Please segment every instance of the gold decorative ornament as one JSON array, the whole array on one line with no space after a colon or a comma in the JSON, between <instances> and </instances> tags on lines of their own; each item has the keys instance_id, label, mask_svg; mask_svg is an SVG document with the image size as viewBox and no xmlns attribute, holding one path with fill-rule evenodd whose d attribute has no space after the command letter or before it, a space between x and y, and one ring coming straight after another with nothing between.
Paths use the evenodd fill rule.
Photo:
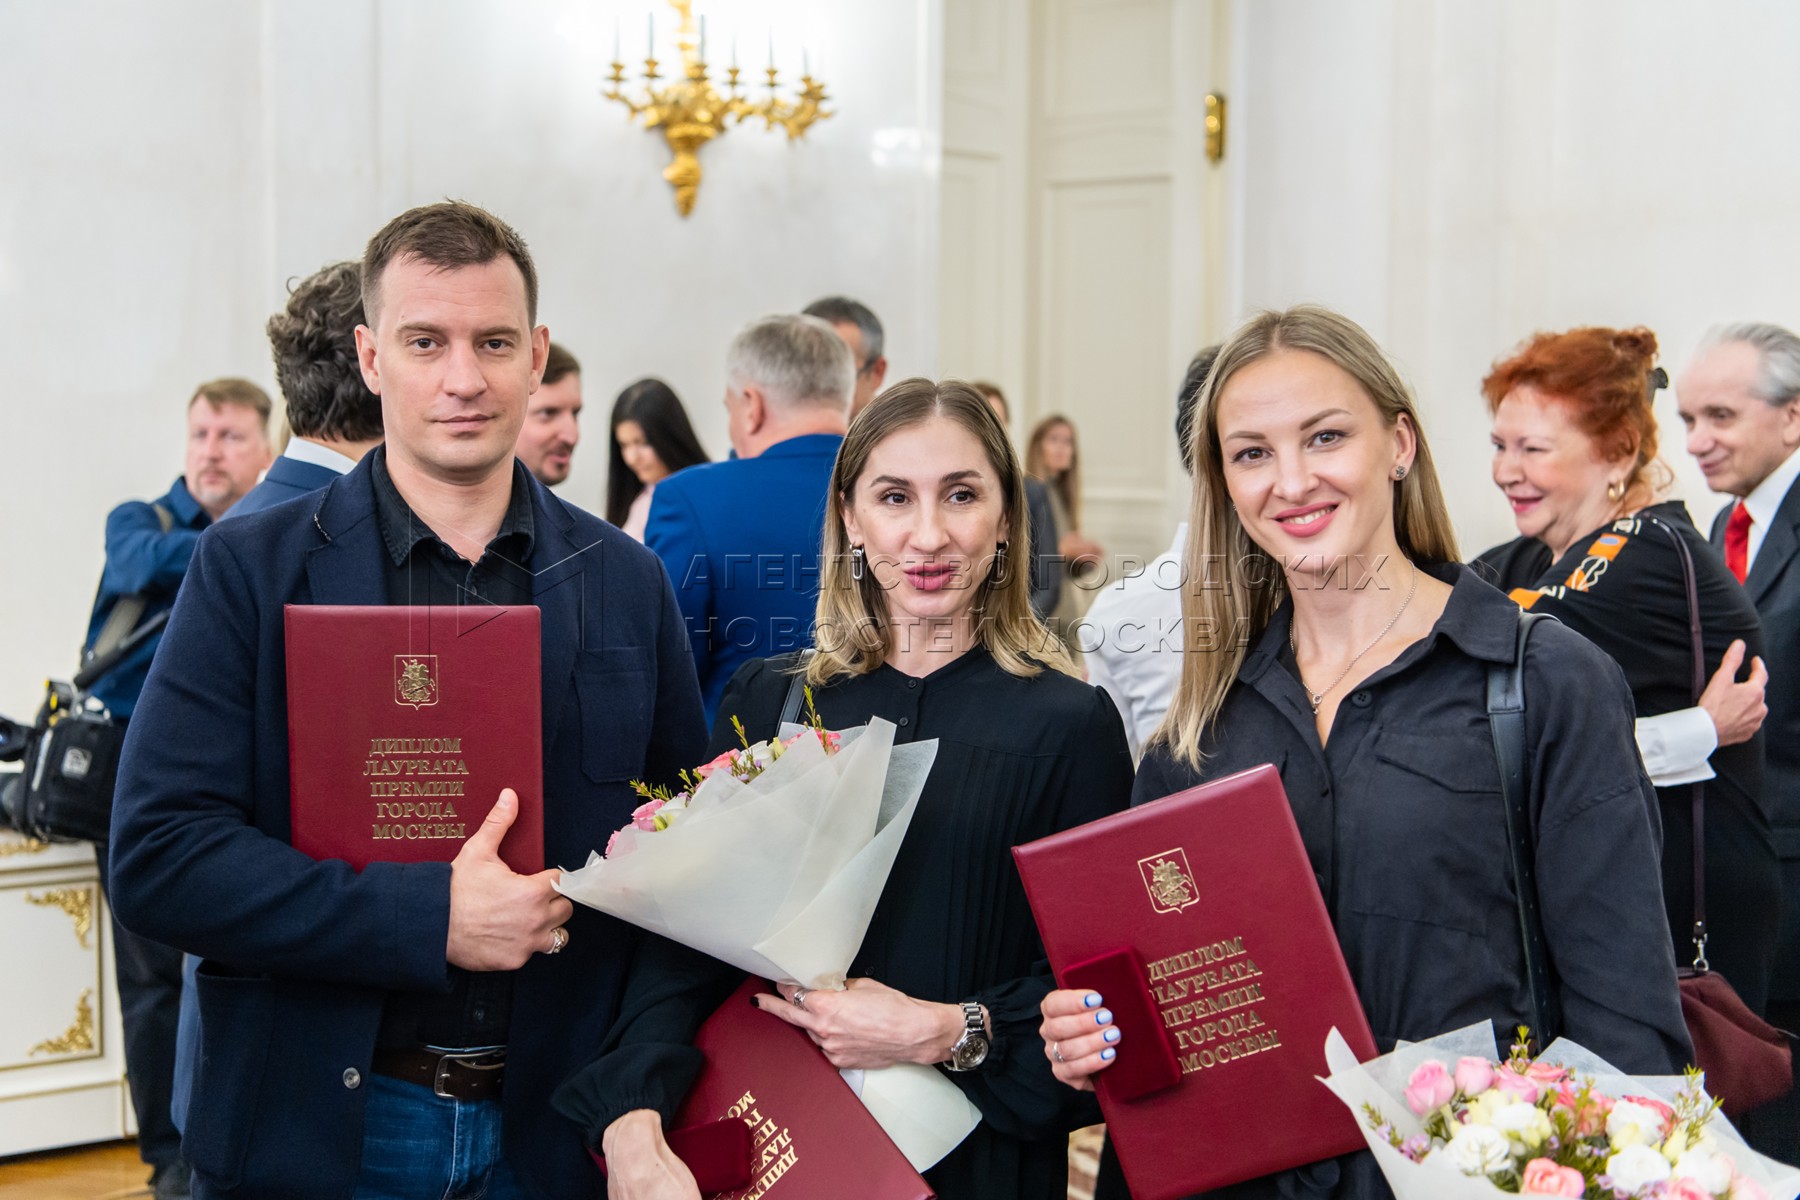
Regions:
<instances>
[{"instance_id":1,"label":"gold decorative ornament","mask_svg":"<svg viewBox=\"0 0 1800 1200\"><path fill-rule=\"evenodd\" d=\"M50 849L50 843L20 835L0 841L0 859L18 855L45 853Z\"/></svg>"},{"instance_id":2,"label":"gold decorative ornament","mask_svg":"<svg viewBox=\"0 0 1800 1200\"><path fill-rule=\"evenodd\" d=\"M58 889L38 895L27 893L25 898L28 903L42 907L55 907L65 912L74 920L76 936L83 949L91 949L90 937L93 925L94 887L88 887Z\"/></svg>"},{"instance_id":3,"label":"gold decorative ornament","mask_svg":"<svg viewBox=\"0 0 1800 1200\"><path fill-rule=\"evenodd\" d=\"M1205 113L1204 117L1205 145L1207 158L1214 163L1220 162L1224 156L1227 113L1227 100L1221 93L1208 93L1204 98Z\"/></svg>"},{"instance_id":4,"label":"gold decorative ornament","mask_svg":"<svg viewBox=\"0 0 1800 1200\"><path fill-rule=\"evenodd\" d=\"M29 1050L28 1057L41 1054L56 1055L67 1055L79 1053L92 1053L95 1049L95 1019L91 1003L92 989L83 989L77 1004L76 1016L73 1023L62 1035L38 1043Z\"/></svg>"},{"instance_id":5,"label":"gold decorative ornament","mask_svg":"<svg viewBox=\"0 0 1800 1200\"><path fill-rule=\"evenodd\" d=\"M669 0L681 17L677 41L681 56L681 77L665 87L657 88L659 62L654 56L654 15L649 22L651 41L644 64L645 93L636 100L624 94L625 74L616 31L609 89L602 95L629 108L632 119L642 117L646 130L660 129L674 158L662 173L675 191L677 209L684 218L692 212L703 173L697 157L701 147L726 131L726 119L735 117L740 125L747 120L762 118L768 131L785 130L790 141L801 139L813 123L835 115L824 108L825 86L810 73L810 64L804 62L798 94L790 101L777 97L779 79L772 48L766 73L767 98L755 102L740 95L740 73L734 47L732 64L727 70L727 95L721 95L709 81L705 52L705 17L696 26L691 0Z\"/></svg>"}]
</instances>

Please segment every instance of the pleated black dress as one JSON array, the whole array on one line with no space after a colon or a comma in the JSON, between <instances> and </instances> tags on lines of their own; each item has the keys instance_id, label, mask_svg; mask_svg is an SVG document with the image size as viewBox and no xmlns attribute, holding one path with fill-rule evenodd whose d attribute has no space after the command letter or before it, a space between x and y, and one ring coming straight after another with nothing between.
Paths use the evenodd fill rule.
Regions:
<instances>
[{"instance_id":1,"label":"pleated black dress","mask_svg":"<svg viewBox=\"0 0 1800 1200\"><path fill-rule=\"evenodd\" d=\"M1010 847L1122 810L1129 802L1133 771L1121 718L1103 691L1052 670L1024 679L1005 673L981 647L919 679L889 667L814 689L815 702L827 728L848 729L880 717L895 723L897 743L938 739L937 757L890 878L850 975L875 979L918 999L951 1004L974 998L990 1010L995 1041L986 1063L974 1072L948 1073L981 1111L983 1121L964 1143L925 1175L942 1200L1061 1200L1066 1194L1066 1133L1099 1118L1090 1098L1055 1081L1038 1035L1039 1003L1053 984ZM737 673L722 698L709 755L738 744L729 719L738 716L752 741L774 736L795 660L789 656L749 663Z\"/></svg>"}]
</instances>

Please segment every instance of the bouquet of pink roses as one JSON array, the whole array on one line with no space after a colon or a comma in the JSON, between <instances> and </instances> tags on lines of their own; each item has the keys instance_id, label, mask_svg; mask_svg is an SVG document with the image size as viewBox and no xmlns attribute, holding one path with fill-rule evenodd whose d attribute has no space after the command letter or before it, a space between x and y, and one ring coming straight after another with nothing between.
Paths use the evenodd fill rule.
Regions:
<instances>
[{"instance_id":1,"label":"bouquet of pink roses","mask_svg":"<svg viewBox=\"0 0 1800 1200\"><path fill-rule=\"evenodd\" d=\"M1800 1193L1800 1172L1750 1151L1704 1092L1702 1076L1631 1078L1574 1043L1560 1039L1533 1061L1522 1038L1503 1061L1496 1056L1491 1026L1483 1023L1422 1043L1401 1045L1392 1054L1360 1065L1334 1029L1327 1043L1328 1085L1362 1120L1364 1136L1399 1200L1464 1200L1511 1195L1581 1197L1587 1200L1791 1200Z\"/></svg>"},{"instance_id":2,"label":"bouquet of pink roses","mask_svg":"<svg viewBox=\"0 0 1800 1200\"><path fill-rule=\"evenodd\" d=\"M787 726L776 739L750 743L738 724L741 746L682 776L680 790L635 785L645 803L583 868L563 873L557 887L567 897L677 941L763 979L796 982L810 989L841 988L882 893L937 752L935 740L895 746L893 724L877 719L864 728L832 733L811 712L809 726ZM844 1073L848 1082L914 1166L922 1171L960 1143L980 1117L958 1088L932 1067L901 1063L878 1071Z\"/></svg>"}]
</instances>

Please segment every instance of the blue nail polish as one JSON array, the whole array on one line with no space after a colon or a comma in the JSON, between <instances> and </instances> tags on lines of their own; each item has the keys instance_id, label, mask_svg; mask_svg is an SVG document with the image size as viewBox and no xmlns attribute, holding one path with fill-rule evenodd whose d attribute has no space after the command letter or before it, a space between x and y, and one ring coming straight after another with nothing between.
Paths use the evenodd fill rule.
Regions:
<instances>
[{"instance_id":1,"label":"blue nail polish","mask_svg":"<svg viewBox=\"0 0 1800 1200\"><path fill-rule=\"evenodd\" d=\"M1113 1015L1109 1010L1103 1009L1094 1015L1097 1025L1105 1025L1111 1023Z\"/></svg>"},{"instance_id":2,"label":"blue nail polish","mask_svg":"<svg viewBox=\"0 0 1800 1200\"><path fill-rule=\"evenodd\" d=\"M1116 1027L1105 1029L1103 1036L1104 1040L1109 1043L1118 1042L1120 1035L1119 1031Z\"/></svg>"},{"instance_id":3,"label":"blue nail polish","mask_svg":"<svg viewBox=\"0 0 1800 1200\"><path fill-rule=\"evenodd\" d=\"M1116 1050L1109 1047L1101 1051L1101 1058L1105 1061L1112 1061L1116 1056Z\"/></svg>"},{"instance_id":4,"label":"blue nail polish","mask_svg":"<svg viewBox=\"0 0 1800 1200\"><path fill-rule=\"evenodd\" d=\"M1102 997L1097 993L1088 993L1083 999L1084 1008L1093 1008L1099 1006L1102 1002Z\"/></svg>"}]
</instances>

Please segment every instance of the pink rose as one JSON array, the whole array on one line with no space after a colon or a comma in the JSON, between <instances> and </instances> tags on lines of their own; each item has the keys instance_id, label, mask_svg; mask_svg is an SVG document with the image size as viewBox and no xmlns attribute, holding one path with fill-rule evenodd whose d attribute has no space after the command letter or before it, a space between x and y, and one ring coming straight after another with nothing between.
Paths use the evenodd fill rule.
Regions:
<instances>
[{"instance_id":1,"label":"pink rose","mask_svg":"<svg viewBox=\"0 0 1800 1200\"><path fill-rule=\"evenodd\" d=\"M1675 1122L1675 1113L1672 1107L1665 1102L1648 1097L1636 1096L1629 1096L1624 1099L1656 1111L1661 1119L1661 1138L1666 1138L1672 1130Z\"/></svg>"},{"instance_id":2,"label":"pink rose","mask_svg":"<svg viewBox=\"0 0 1800 1200\"><path fill-rule=\"evenodd\" d=\"M1525 1073L1527 1077L1544 1086L1562 1083L1569 1078L1569 1073L1565 1067L1541 1061L1531 1063Z\"/></svg>"},{"instance_id":3,"label":"pink rose","mask_svg":"<svg viewBox=\"0 0 1800 1200\"><path fill-rule=\"evenodd\" d=\"M1405 1099L1415 1114L1421 1115L1449 1102L1455 1091L1455 1085L1442 1062L1435 1060L1426 1060L1414 1072L1404 1093Z\"/></svg>"},{"instance_id":4,"label":"pink rose","mask_svg":"<svg viewBox=\"0 0 1800 1200\"><path fill-rule=\"evenodd\" d=\"M604 851L604 857L609 859L613 857L615 849L624 830L616 830L610 837Z\"/></svg>"},{"instance_id":5,"label":"pink rose","mask_svg":"<svg viewBox=\"0 0 1800 1200\"><path fill-rule=\"evenodd\" d=\"M1525 1165L1520 1184L1521 1194L1547 1196L1581 1197L1586 1189L1586 1182L1581 1172L1573 1168L1560 1166L1550 1159L1539 1157L1531 1160Z\"/></svg>"},{"instance_id":6,"label":"pink rose","mask_svg":"<svg viewBox=\"0 0 1800 1200\"><path fill-rule=\"evenodd\" d=\"M728 767L739 751L727 750L716 757L708 763L695 769L695 775L702 779L707 777L714 772Z\"/></svg>"},{"instance_id":7,"label":"pink rose","mask_svg":"<svg viewBox=\"0 0 1800 1200\"><path fill-rule=\"evenodd\" d=\"M635 809L632 814L632 823L637 829L648 832L653 832L657 829L655 815L667 803L661 799L652 799Z\"/></svg>"},{"instance_id":8,"label":"pink rose","mask_svg":"<svg viewBox=\"0 0 1800 1200\"><path fill-rule=\"evenodd\" d=\"M1662 1194L1663 1200L1714 1200L1713 1194L1697 1182L1689 1178L1681 1177L1666 1183Z\"/></svg>"},{"instance_id":9,"label":"pink rose","mask_svg":"<svg viewBox=\"0 0 1800 1200\"><path fill-rule=\"evenodd\" d=\"M1458 1060L1454 1074L1454 1080L1457 1090L1467 1097L1474 1097L1486 1091L1494 1084L1494 1065L1488 1060L1478 1057L1463 1057Z\"/></svg>"},{"instance_id":10,"label":"pink rose","mask_svg":"<svg viewBox=\"0 0 1800 1200\"><path fill-rule=\"evenodd\" d=\"M1537 1084L1525 1076L1509 1068L1503 1068L1496 1072L1495 1084L1502 1093L1512 1099L1529 1104L1535 1104L1539 1097L1540 1091Z\"/></svg>"}]
</instances>

